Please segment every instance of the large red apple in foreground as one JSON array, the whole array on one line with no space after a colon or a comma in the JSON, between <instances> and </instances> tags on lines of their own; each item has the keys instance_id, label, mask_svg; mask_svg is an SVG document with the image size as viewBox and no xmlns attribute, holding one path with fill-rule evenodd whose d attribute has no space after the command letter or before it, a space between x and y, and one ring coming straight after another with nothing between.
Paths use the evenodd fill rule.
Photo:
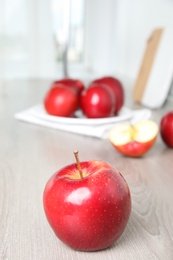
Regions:
<instances>
[{"instance_id":1,"label":"large red apple in foreground","mask_svg":"<svg viewBox=\"0 0 173 260\"><path fill-rule=\"evenodd\" d=\"M116 101L114 113L117 114L122 107L124 103L124 91L122 83L118 79L114 77L108 76L109 77L104 77L97 79L92 82L92 84L95 83L104 84L112 90Z\"/></svg>"},{"instance_id":2,"label":"large red apple in foreground","mask_svg":"<svg viewBox=\"0 0 173 260\"><path fill-rule=\"evenodd\" d=\"M44 101L44 107L48 114L56 116L65 117L71 117L77 109L79 105L79 99L78 95L75 90L66 87L60 83L58 83L47 92Z\"/></svg>"},{"instance_id":3,"label":"large red apple in foreground","mask_svg":"<svg viewBox=\"0 0 173 260\"><path fill-rule=\"evenodd\" d=\"M118 170L117 170L105 162L92 160L79 163L76 151L75 154L77 163L68 166L55 173L48 181L44 191L43 202L46 216L50 225L59 239L69 246L76 250L91 251L101 250L110 246L121 236L127 224L131 210L131 201L130 192L127 183Z\"/></svg>"},{"instance_id":4,"label":"large red apple in foreground","mask_svg":"<svg viewBox=\"0 0 173 260\"><path fill-rule=\"evenodd\" d=\"M145 120L137 123L133 125L127 124L121 124L117 125L111 129L109 136L109 139L112 144L116 149L116 150L125 155L133 157L139 157L143 155L151 149L155 142L158 134L158 127L156 123L154 121L150 120Z\"/></svg>"},{"instance_id":5,"label":"large red apple in foreground","mask_svg":"<svg viewBox=\"0 0 173 260\"><path fill-rule=\"evenodd\" d=\"M55 86L60 83L66 86L74 89L80 94L83 89L85 88L83 82L81 80L77 79L68 78L64 78L53 82L52 87Z\"/></svg>"},{"instance_id":6,"label":"large red apple in foreground","mask_svg":"<svg viewBox=\"0 0 173 260\"><path fill-rule=\"evenodd\" d=\"M172 147L173 147L173 112L171 112L173 111L169 112L162 117L160 125L160 131L162 139L167 146Z\"/></svg>"},{"instance_id":7,"label":"large red apple in foreground","mask_svg":"<svg viewBox=\"0 0 173 260\"><path fill-rule=\"evenodd\" d=\"M115 99L111 90L107 88L108 87L102 84L93 84L88 88L83 91L82 92L80 96L80 105L83 113L86 117L91 118L101 118L113 116L115 104Z\"/></svg>"}]
</instances>

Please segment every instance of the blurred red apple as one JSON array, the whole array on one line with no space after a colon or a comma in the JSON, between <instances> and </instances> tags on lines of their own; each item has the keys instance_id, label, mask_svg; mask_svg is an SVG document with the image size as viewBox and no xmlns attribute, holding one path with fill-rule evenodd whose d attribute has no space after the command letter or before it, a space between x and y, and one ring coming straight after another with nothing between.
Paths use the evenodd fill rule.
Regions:
<instances>
[{"instance_id":1,"label":"blurred red apple","mask_svg":"<svg viewBox=\"0 0 173 260\"><path fill-rule=\"evenodd\" d=\"M87 251L94 251L106 248L116 242L123 232L128 222L131 210L131 198L129 188L125 180L118 170L117 170L105 162L92 160L79 163L76 151L75 153L77 163L65 167L56 172L48 181L44 190L43 201L45 213L48 221L53 230L59 239L73 249Z\"/></svg>"},{"instance_id":2,"label":"blurred red apple","mask_svg":"<svg viewBox=\"0 0 173 260\"><path fill-rule=\"evenodd\" d=\"M92 84L95 83L102 83L106 85L112 90L116 101L114 113L117 114L120 110L122 107L124 103L124 91L122 83L116 78L114 77L104 77L97 79L92 82Z\"/></svg>"},{"instance_id":3,"label":"blurred red apple","mask_svg":"<svg viewBox=\"0 0 173 260\"><path fill-rule=\"evenodd\" d=\"M171 111L169 112L162 117L160 125L160 131L162 139L167 146L172 147L173 147L173 112Z\"/></svg>"},{"instance_id":4,"label":"blurred red apple","mask_svg":"<svg viewBox=\"0 0 173 260\"><path fill-rule=\"evenodd\" d=\"M103 84L99 84L95 83L95 84L90 85L90 87L82 91L80 97L80 106L82 110L84 115L89 118L100 118L109 117L113 115L115 105L115 101L114 96L112 92L113 91L109 89Z\"/></svg>"},{"instance_id":5,"label":"blurred red apple","mask_svg":"<svg viewBox=\"0 0 173 260\"><path fill-rule=\"evenodd\" d=\"M143 155L151 149L155 142L158 134L158 127L156 123L154 121L150 120L145 120L137 123L133 125L127 124L121 124L117 125L111 129L109 136L109 139L112 144L116 149L118 151L123 154L127 156L136 157L142 156Z\"/></svg>"},{"instance_id":6,"label":"blurred red apple","mask_svg":"<svg viewBox=\"0 0 173 260\"><path fill-rule=\"evenodd\" d=\"M73 88L80 94L83 89L85 88L83 82L81 80L69 78L64 78L53 82L52 86L56 86L57 82L58 84L60 83L66 86Z\"/></svg>"},{"instance_id":7,"label":"blurred red apple","mask_svg":"<svg viewBox=\"0 0 173 260\"><path fill-rule=\"evenodd\" d=\"M67 117L71 117L77 109L79 105L79 98L77 93L74 89L67 87L60 83L57 83L54 87L50 88L50 89L46 94L44 101L44 107L48 114L56 116Z\"/></svg>"}]
</instances>

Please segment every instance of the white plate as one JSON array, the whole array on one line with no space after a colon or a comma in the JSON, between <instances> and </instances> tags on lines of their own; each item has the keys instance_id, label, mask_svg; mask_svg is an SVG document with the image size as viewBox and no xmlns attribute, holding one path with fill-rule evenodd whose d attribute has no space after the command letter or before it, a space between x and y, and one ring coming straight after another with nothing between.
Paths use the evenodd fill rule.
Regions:
<instances>
[{"instance_id":1,"label":"white plate","mask_svg":"<svg viewBox=\"0 0 173 260\"><path fill-rule=\"evenodd\" d=\"M42 104L36 106L32 107L22 111L15 114L15 118L19 120L41 126L59 130L66 131L77 134L82 134L80 135L95 137L103 139L108 138L108 134L110 129L117 123L119 123L123 121L127 122L127 121L132 123L143 119L147 119L151 116L151 112L147 109L138 110L132 111L126 107L122 108L119 115L115 117L104 118L96 119L90 119L83 117L81 111L76 112L76 117L72 118L61 117L51 116L47 114Z\"/></svg>"},{"instance_id":2,"label":"white plate","mask_svg":"<svg viewBox=\"0 0 173 260\"><path fill-rule=\"evenodd\" d=\"M66 117L62 117L49 115L45 110L43 105L41 104L38 105L30 109L30 113L34 116L45 120L58 123L82 125L99 125L113 123L117 123L123 121L129 120L132 118L133 114L131 110L125 107L122 108L118 116L109 117L105 118L88 118L84 117L81 111L82 110L78 110L75 115L75 117L70 117L72 118Z\"/></svg>"}]
</instances>

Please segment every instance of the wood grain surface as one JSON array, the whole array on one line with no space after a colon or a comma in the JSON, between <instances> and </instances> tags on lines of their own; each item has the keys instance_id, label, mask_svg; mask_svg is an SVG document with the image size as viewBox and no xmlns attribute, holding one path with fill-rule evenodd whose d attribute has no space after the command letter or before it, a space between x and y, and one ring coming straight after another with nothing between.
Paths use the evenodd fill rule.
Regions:
<instances>
[{"instance_id":1,"label":"wood grain surface","mask_svg":"<svg viewBox=\"0 0 173 260\"><path fill-rule=\"evenodd\" d=\"M143 57L138 75L136 81L134 88L133 97L134 95L134 100L141 102L143 98L145 91L145 89L151 73L152 73L152 69L154 61L154 60L156 57L158 47L160 43L161 38L164 30L162 29L164 28L159 28L155 29L149 38L146 45L146 49L144 53L144 57Z\"/></svg>"},{"instance_id":2,"label":"wood grain surface","mask_svg":"<svg viewBox=\"0 0 173 260\"><path fill-rule=\"evenodd\" d=\"M155 146L147 155L139 159L128 158L118 154L107 140L101 140L77 135L20 122L14 119L14 113L41 102L50 83L49 81L33 80L21 80L19 81L0 81L0 88L0 260L7 260L111 260L153 260L158 259L163 260L173 260L173 149L169 149L164 145L159 135ZM78 148L81 161L93 159L104 160L118 168L128 182L132 197L132 213L128 224L121 238L111 247L105 250L97 252L80 252L72 250L58 240L49 226L44 214L42 200L43 189L49 177L58 169L74 162L73 150ZM153 111L153 117L158 124L162 115L173 107L172 103L167 103L162 110ZM130 95L126 101L131 100Z\"/></svg>"}]
</instances>

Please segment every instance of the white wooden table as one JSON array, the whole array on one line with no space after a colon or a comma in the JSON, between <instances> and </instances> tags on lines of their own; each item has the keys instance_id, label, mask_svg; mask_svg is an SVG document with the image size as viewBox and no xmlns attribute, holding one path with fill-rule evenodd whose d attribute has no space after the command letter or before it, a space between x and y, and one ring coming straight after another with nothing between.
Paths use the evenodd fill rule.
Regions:
<instances>
[{"instance_id":1,"label":"white wooden table","mask_svg":"<svg viewBox=\"0 0 173 260\"><path fill-rule=\"evenodd\" d=\"M173 260L173 149L166 148L159 136L155 146L145 157L136 159L124 157L117 153L107 140L101 140L77 135L20 122L14 119L14 113L41 102L50 82L37 80L1 81L0 86L0 260L8 260L97 260L148 260L152 259ZM132 214L124 233L118 241L109 249L97 252L80 252L72 250L60 242L55 236L47 222L43 209L42 200L42 195L45 184L49 177L58 169L74 162L73 149L78 149L80 153L80 160L98 159L106 161L119 169L129 184L132 196ZM154 118L159 124L161 116L173 106L167 103L164 108L153 112Z\"/></svg>"}]
</instances>

